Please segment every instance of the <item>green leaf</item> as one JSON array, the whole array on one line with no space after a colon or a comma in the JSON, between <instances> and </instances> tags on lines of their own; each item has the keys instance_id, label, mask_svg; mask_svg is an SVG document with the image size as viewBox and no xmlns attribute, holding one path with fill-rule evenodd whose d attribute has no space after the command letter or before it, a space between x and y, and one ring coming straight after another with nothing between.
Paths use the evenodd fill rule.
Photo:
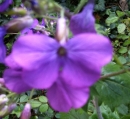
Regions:
<instances>
[{"instance_id":1,"label":"green leaf","mask_svg":"<svg viewBox=\"0 0 130 119\"><path fill-rule=\"evenodd\" d=\"M20 98L20 102L27 102L28 100L28 96L26 95L22 95Z\"/></svg>"},{"instance_id":2,"label":"green leaf","mask_svg":"<svg viewBox=\"0 0 130 119\"><path fill-rule=\"evenodd\" d=\"M121 118L122 119L130 119L130 115L126 115Z\"/></svg>"},{"instance_id":3,"label":"green leaf","mask_svg":"<svg viewBox=\"0 0 130 119\"><path fill-rule=\"evenodd\" d=\"M123 73L125 74L121 74L117 76L115 76L105 79L98 81L95 86L100 96L99 96L101 101L103 102L112 108L114 108L122 104L126 104L130 103L130 74L128 73ZM113 63L113 67L112 64L112 62L110 66L104 67L103 72L107 73L106 74L111 72L111 70L116 72L120 70L120 67L117 65ZM112 68L115 67L114 69Z\"/></svg>"},{"instance_id":4,"label":"green leaf","mask_svg":"<svg viewBox=\"0 0 130 119\"><path fill-rule=\"evenodd\" d=\"M79 112L78 110L72 110L69 112L68 113L60 113L61 116L60 119L89 119L87 113L85 113L82 109L80 110L81 112ZM82 110L82 111L81 110Z\"/></svg>"},{"instance_id":5,"label":"green leaf","mask_svg":"<svg viewBox=\"0 0 130 119\"><path fill-rule=\"evenodd\" d=\"M123 33L125 31L126 27L127 26L123 23L119 24L117 27L118 33Z\"/></svg>"},{"instance_id":6,"label":"green leaf","mask_svg":"<svg viewBox=\"0 0 130 119\"><path fill-rule=\"evenodd\" d=\"M122 47L119 49L119 53L123 54L127 52L127 47Z\"/></svg>"},{"instance_id":7,"label":"green leaf","mask_svg":"<svg viewBox=\"0 0 130 119\"><path fill-rule=\"evenodd\" d=\"M109 16L106 20L106 23L109 25L118 21L119 18L116 16L112 17L114 16L110 17Z\"/></svg>"},{"instance_id":8,"label":"green leaf","mask_svg":"<svg viewBox=\"0 0 130 119\"><path fill-rule=\"evenodd\" d=\"M39 107L39 111L42 113L47 111L48 109L48 104L43 104Z\"/></svg>"},{"instance_id":9,"label":"green leaf","mask_svg":"<svg viewBox=\"0 0 130 119\"><path fill-rule=\"evenodd\" d=\"M118 60L123 64L125 64L127 62L126 58L122 57L124 56L119 56L121 57L118 57Z\"/></svg>"},{"instance_id":10,"label":"green leaf","mask_svg":"<svg viewBox=\"0 0 130 119\"><path fill-rule=\"evenodd\" d=\"M42 103L36 100L32 100L34 99L30 100L30 103L32 108L36 108L40 106Z\"/></svg>"},{"instance_id":11,"label":"green leaf","mask_svg":"<svg viewBox=\"0 0 130 119\"><path fill-rule=\"evenodd\" d=\"M128 107L123 104L116 108L116 109L118 112L119 113L123 115L129 114L128 113Z\"/></svg>"},{"instance_id":12,"label":"green leaf","mask_svg":"<svg viewBox=\"0 0 130 119\"><path fill-rule=\"evenodd\" d=\"M44 103L47 103L48 101L48 99L44 96L40 96L39 98L39 102L40 101Z\"/></svg>"},{"instance_id":13,"label":"green leaf","mask_svg":"<svg viewBox=\"0 0 130 119\"><path fill-rule=\"evenodd\" d=\"M125 15L125 12L120 11L116 11L116 12L119 18L120 17L121 17Z\"/></svg>"}]
</instances>

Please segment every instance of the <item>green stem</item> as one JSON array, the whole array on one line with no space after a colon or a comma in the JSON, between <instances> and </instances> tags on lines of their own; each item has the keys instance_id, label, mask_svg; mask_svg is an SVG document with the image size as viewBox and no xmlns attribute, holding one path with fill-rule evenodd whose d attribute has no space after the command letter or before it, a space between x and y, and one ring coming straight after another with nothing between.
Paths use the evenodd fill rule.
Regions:
<instances>
[{"instance_id":1,"label":"green stem","mask_svg":"<svg viewBox=\"0 0 130 119\"><path fill-rule=\"evenodd\" d=\"M100 107L98 105L98 100L95 96L94 98L94 103L96 110L98 118L99 119L103 119L102 112L101 114Z\"/></svg>"},{"instance_id":2,"label":"green stem","mask_svg":"<svg viewBox=\"0 0 130 119\"><path fill-rule=\"evenodd\" d=\"M6 92L10 93L10 91L5 88L1 86L0 85L0 89Z\"/></svg>"},{"instance_id":3,"label":"green stem","mask_svg":"<svg viewBox=\"0 0 130 119\"><path fill-rule=\"evenodd\" d=\"M35 18L43 18L53 20L57 20L58 18L48 16L44 15L36 15Z\"/></svg>"},{"instance_id":4,"label":"green stem","mask_svg":"<svg viewBox=\"0 0 130 119\"><path fill-rule=\"evenodd\" d=\"M29 97L29 100L31 100L33 96L34 90L35 89L32 89Z\"/></svg>"},{"instance_id":5,"label":"green stem","mask_svg":"<svg viewBox=\"0 0 130 119\"><path fill-rule=\"evenodd\" d=\"M79 4L75 10L74 12L75 14L79 12L84 5L85 5L88 0L81 0Z\"/></svg>"},{"instance_id":6,"label":"green stem","mask_svg":"<svg viewBox=\"0 0 130 119\"><path fill-rule=\"evenodd\" d=\"M128 73L126 72L130 71L130 68L126 69L124 69L117 72L111 73L100 77L100 79L104 79L115 76L125 73Z\"/></svg>"},{"instance_id":7,"label":"green stem","mask_svg":"<svg viewBox=\"0 0 130 119\"><path fill-rule=\"evenodd\" d=\"M8 98L18 94L14 93L11 93L7 95Z\"/></svg>"}]
</instances>

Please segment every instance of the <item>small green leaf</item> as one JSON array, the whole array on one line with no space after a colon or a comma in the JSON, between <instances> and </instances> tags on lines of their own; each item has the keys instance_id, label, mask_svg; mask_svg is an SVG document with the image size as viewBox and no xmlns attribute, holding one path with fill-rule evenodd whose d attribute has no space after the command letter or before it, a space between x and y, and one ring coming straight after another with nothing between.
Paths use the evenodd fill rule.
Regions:
<instances>
[{"instance_id":1,"label":"small green leaf","mask_svg":"<svg viewBox=\"0 0 130 119\"><path fill-rule=\"evenodd\" d=\"M42 112L42 113L47 111L48 109L48 104L43 104L39 107L39 111Z\"/></svg>"},{"instance_id":2,"label":"small green leaf","mask_svg":"<svg viewBox=\"0 0 130 119\"><path fill-rule=\"evenodd\" d=\"M112 17L108 17L106 20L106 22L109 26L111 23L116 23L114 22L118 21L119 18L116 16Z\"/></svg>"},{"instance_id":3,"label":"small green leaf","mask_svg":"<svg viewBox=\"0 0 130 119\"><path fill-rule=\"evenodd\" d=\"M123 23L119 24L117 27L118 33L123 33L125 31L126 27L127 26Z\"/></svg>"},{"instance_id":4,"label":"small green leaf","mask_svg":"<svg viewBox=\"0 0 130 119\"><path fill-rule=\"evenodd\" d=\"M47 103L48 101L48 99L44 96L40 96L39 98L39 102L40 101L44 103Z\"/></svg>"},{"instance_id":5,"label":"small green leaf","mask_svg":"<svg viewBox=\"0 0 130 119\"><path fill-rule=\"evenodd\" d=\"M36 108L40 106L42 103L36 100L31 100L30 103L32 108Z\"/></svg>"},{"instance_id":6,"label":"small green leaf","mask_svg":"<svg viewBox=\"0 0 130 119\"><path fill-rule=\"evenodd\" d=\"M28 100L28 96L26 95L22 95L20 98L20 102L27 102Z\"/></svg>"},{"instance_id":7,"label":"small green leaf","mask_svg":"<svg viewBox=\"0 0 130 119\"><path fill-rule=\"evenodd\" d=\"M122 47L119 49L119 53L123 54L127 52L127 47Z\"/></svg>"}]
</instances>

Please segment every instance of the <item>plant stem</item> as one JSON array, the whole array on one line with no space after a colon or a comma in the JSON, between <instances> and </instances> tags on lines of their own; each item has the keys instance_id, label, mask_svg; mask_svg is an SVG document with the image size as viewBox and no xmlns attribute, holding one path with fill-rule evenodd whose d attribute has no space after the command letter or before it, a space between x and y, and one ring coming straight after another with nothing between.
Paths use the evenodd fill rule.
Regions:
<instances>
[{"instance_id":1,"label":"plant stem","mask_svg":"<svg viewBox=\"0 0 130 119\"><path fill-rule=\"evenodd\" d=\"M77 7L74 12L75 14L79 12L84 5L86 4L87 0L80 0L80 2L78 6Z\"/></svg>"},{"instance_id":2,"label":"plant stem","mask_svg":"<svg viewBox=\"0 0 130 119\"><path fill-rule=\"evenodd\" d=\"M0 85L0 90L2 90L9 93L11 92L5 88L1 86Z\"/></svg>"},{"instance_id":3,"label":"plant stem","mask_svg":"<svg viewBox=\"0 0 130 119\"><path fill-rule=\"evenodd\" d=\"M29 100L31 100L34 92L34 89L32 89L29 97Z\"/></svg>"},{"instance_id":4,"label":"plant stem","mask_svg":"<svg viewBox=\"0 0 130 119\"><path fill-rule=\"evenodd\" d=\"M101 114L100 107L98 105L98 100L95 96L94 98L94 103L96 110L98 118L99 119L103 119L102 112Z\"/></svg>"},{"instance_id":5,"label":"plant stem","mask_svg":"<svg viewBox=\"0 0 130 119\"><path fill-rule=\"evenodd\" d=\"M117 72L111 73L100 77L100 79L103 79L111 77L125 73L128 73L126 72L130 71L130 68L126 69L124 69Z\"/></svg>"}]
</instances>

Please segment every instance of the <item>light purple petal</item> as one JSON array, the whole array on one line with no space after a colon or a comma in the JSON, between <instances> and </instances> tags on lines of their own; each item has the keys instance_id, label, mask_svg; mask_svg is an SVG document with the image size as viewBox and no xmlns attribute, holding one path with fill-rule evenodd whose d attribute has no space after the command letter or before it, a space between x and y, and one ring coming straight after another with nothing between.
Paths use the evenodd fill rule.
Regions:
<instances>
[{"instance_id":1,"label":"light purple petal","mask_svg":"<svg viewBox=\"0 0 130 119\"><path fill-rule=\"evenodd\" d=\"M10 90L13 92L20 93L25 92L32 89L32 88L25 83L24 82L22 79L22 71L19 71L10 69L6 69L4 72L4 77L3 77L5 81L5 86Z\"/></svg>"},{"instance_id":2,"label":"light purple petal","mask_svg":"<svg viewBox=\"0 0 130 119\"><path fill-rule=\"evenodd\" d=\"M59 44L53 39L44 35L32 35L34 34L30 35L20 36L14 44L13 47L12 54L13 58L18 64L19 65L25 69L29 70L36 69L42 64L49 62L50 62L56 59L57 57L56 53L58 48L59 48Z\"/></svg>"},{"instance_id":3,"label":"light purple petal","mask_svg":"<svg viewBox=\"0 0 130 119\"><path fill-rule=\"evenodd\" d=\"M6 32L4 28L2 27L0 27L0 63L4 63L4 61L6 54L6 48L3 41L4 40L4 36Z\"/></svg>"},{"instance_id":4,"label":"light purple petal","mask_svg":"<svg viewBox=\"0 0 130 119\"><path fill-rule=\"evenodd\" d=\"M4 12L8 7L11 3L12 4L13 1L11 0L6 0L1 4L0 5L0 12Z\"/></svg>"},{"instance_id":5,"label":"light purple petal","mask_svg":"<svg viewBox=\"0 0 130 119\"><path fill-rule=\"evenodd\" d=\"M23 77L24 75L23 79L27 84L34 88L39 89L45 89L50 87L56 80L58 76L59 66L60 68L58 59L51 61L44 61L45 60L47 59L43 59L43 60L43 64L38 68L34 70L29 71L25 71Z\"/></svg>"},{"instance_id":6,"label":"light purple petal","mask_svg":"<svg viewBox=\"0 0 130 119\"><path fill-rule=\"evenodd\" d=\"M95 26L95 18L93 16L94 0L89 0L88 4L86 5L81 13L74 15L72 17L70 21L70 29L74 35L80 34L83 33L96 33Z\"/></svg>"},{"instance_id":7,"label":"light purple petal","mask_svg":"<svg viewBox=\"0 0 130 119\"><path fill-rule=\"evenodd\" d=\"M72 108L79 108L83 106L87 101L89 97L89 88L78 88L80 89L76 88L78 89L71 87L71 86L66 84L63 82L62 81L61 77L60 79L56 80L58 81L54 83L47 91L47 95L49 102L49 103L54 110L62 112L67 112Z\"/></svg>"},{"instance_id":8,"label":"light purple petal","mask_svg":"<svg viewBox=\"0 0 130 119\"><path fill-rule=\"evenodd\" d=\"M105 65L111 61L113 52L112 50L112 46L109 40L105 37L101 35L95 34L81 34L83 35L78 35L71 39L70 39L66 45L66 48L68 52L68 58L66 61L62 71L62 76L66 83L70 83L69 84L77 87L81 87L90 86L92 85L100 78L101 68ZM66 78L67 76L67 80Z\"/></svg>"}]
</instances>

